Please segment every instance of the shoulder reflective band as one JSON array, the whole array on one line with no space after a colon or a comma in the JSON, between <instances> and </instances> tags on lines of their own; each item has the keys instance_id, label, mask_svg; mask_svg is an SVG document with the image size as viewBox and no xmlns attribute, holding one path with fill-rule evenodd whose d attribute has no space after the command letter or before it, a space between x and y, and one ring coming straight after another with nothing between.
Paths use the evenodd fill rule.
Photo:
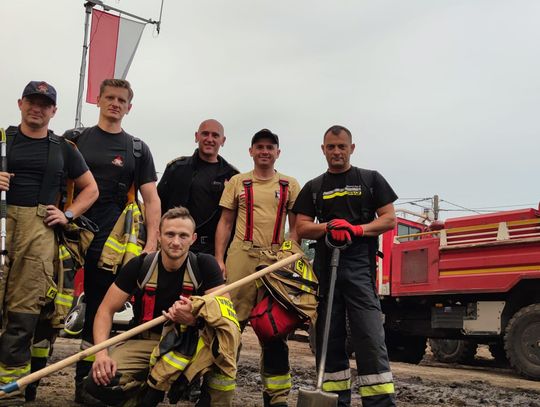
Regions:
<instances>
[{"instance_id":1,"label":"shoulder reflective band","mask_svg":"<svg viewBox=\"0 0 540 407\"><path fill-rule=\"evenodd\" d=\"M286 212L286 205L288 197L288 190L289 182L286 180L279 180L280 190L279 202L277 211L276 218L273 235L272 244L280 244L281 230L282 221Z\"/></svg>"},{"instance_id":2,"label":"shoulder reflective band","mask_svg":"<svg viewBox=\"0 0 540 407\"><path fill-rule=\"evenodd\" d=\"M222 317L228 319L234 323L240 331L240 326L238 321L236 312L233 304L231 300L225 297L219 296L215 298L219 305Z\"/></svg>"},{"instance_id":3,"label":"shoulder reflective band","mask_svg":"<svg viewBox=\"0 0 540 407\"><path fill-rule=\"evenodd\" d=\"M248 179L243 181L245 197L246 213L246 228L245 232L244 241L248 241L253 242L253 183L251 179Z\"/></svg>"}]
</instances>

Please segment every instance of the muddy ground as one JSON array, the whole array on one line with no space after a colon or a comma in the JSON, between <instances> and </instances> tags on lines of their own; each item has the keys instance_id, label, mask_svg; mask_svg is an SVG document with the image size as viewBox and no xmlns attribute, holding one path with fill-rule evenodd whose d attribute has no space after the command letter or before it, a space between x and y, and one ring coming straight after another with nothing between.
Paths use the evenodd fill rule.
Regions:
<instances>
[{"instance_id":1,"label":"muddy ground","mask_svg":"<svg viewBox=\"0 0 540 407\"><path fill-rule=\"evenodd\" d=\"M392 363L396 387L398 405L406 407L449 406L471 406L494 407L506 406L525 407L540 407L540 383L521 379L508 368L498 367L490 357L489 351L480 349L475 366L446 365L435 362L428 353L420 365L411 365L403 363ZM243 337L243 348L239 366L238 383L235 401L235 406L250 407L262 406L262 397L259 390L258 363L259 352L256 337L248 327ZM73 380L74 370L72 366L43 379L38 392L37 402L26 404L30 406L52 406L75 407L80 405L73 403L74 385ZM314 359L305 341L289 341L293 380L293 388L289 405L295 407L298 388L312 389L316 386ZM70 339L59 339L55 348L53 363L78 351L78 341ZM359 396L353 396L353 406L362 406ZM178 406L191 406L191 403L179 403ZM160 406L170 406L166 402ZM353 376L357 372L353 368Z\"/></svg>"}]
</instances>

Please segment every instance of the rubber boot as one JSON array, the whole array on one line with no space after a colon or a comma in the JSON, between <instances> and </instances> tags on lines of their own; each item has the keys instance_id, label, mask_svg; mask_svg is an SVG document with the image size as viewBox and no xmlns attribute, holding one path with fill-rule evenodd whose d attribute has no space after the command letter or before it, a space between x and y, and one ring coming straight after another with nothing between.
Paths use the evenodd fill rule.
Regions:
<instances>
[{"instance_id":1,"label":"rubber boot","mask_svg":"<svg viewBox=\"0 0 540 407\"><path fill-rule=\"evenodd\" d=\"M146 390L144 395L140 403L140 407L155 407L160 403L163 401L165 393L166 392L162 391L148 387Z\"/></svg>"},{"instance_id":2,"label":"rubber boot","mask_svg":"<svg viewBox=\"0 0 540 407\"><path fill-rule=\"evenodd\" d=\"M25 390L25 402L31 402L35 400L37 395L37 389L41 380L36 381L28 385ZM39 357L31 357L31 373L33 373L44 368L47 363L47 358Z\"/></svg>"}]
</instances>

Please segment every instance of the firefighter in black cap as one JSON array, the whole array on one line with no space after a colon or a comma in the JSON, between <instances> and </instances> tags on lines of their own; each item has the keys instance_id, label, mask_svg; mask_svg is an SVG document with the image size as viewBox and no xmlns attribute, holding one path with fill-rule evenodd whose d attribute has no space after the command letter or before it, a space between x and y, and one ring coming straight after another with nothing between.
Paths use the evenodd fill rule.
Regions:
<instances>
[{"instance_id":1,"label":"firefighter in black cap","mask_svg":"<svg viewBox=\"0 0 540 407\"><path fill-rule=\"evenodd\" d=\"M54 307L57 291L54 281L55 264L58 260L58 248L55 237L55 228L65 225L85 212L98 197L98 190L94 179L81 155L75 148L49 129L49 122L56 114L56 92L53 86L43 81L32 81L25 87L18 105L21 112L21 123L6 130L8 153L7 158L8 172L0 172L0 189L7 191L7 238L8 264L4 271L4 277L0 283L0 306L6 327L0 337L0 385L17 380L29 373L34 356L40 356L44 362L49 350L49 346L32 347L32 341L42 310ZM64 212L56 206L64 175L74 180L78 195L69 208ZM0 399L0 405L12 405L21 395Z\"/></svg>"}]
</instances>

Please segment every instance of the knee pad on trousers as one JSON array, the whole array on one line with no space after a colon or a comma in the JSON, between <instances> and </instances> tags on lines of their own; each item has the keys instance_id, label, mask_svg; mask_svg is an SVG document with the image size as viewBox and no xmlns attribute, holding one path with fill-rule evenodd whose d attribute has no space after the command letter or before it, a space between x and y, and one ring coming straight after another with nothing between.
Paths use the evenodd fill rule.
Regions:
<instances>
[{"instance_id":1,"label":"knee pad on trousers","mask_svg":"<svg viewBox=\"0 0 540 407\"><path fill-rule=\"evenodd\" d=\"M93 363L93 362L82 360L83 361L79 361L76 363L75 374L75 380L76 382L80 382L88 376L91 370Z\"/></svg>"},{"instance_id":2,"label":"knee pad on trousers","mask_svg":"<svg viewBox=\"0 0 540 407\"><path fill-rule=\"evenodd\" d=\"M0 361L7 366L19 366L29 362L31 358L30 348L35 329L39 319L39 314L30 314L8 311L7 316L7 323L6 328L3 333L0 340Z\"/></svg>"}]
</instances>

